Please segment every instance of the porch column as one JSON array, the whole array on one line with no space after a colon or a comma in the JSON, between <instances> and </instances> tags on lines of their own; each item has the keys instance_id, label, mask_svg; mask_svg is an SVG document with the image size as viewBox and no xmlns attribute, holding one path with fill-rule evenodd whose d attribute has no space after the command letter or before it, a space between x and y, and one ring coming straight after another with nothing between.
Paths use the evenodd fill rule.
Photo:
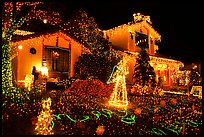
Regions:
<instances>
[{"instance_id":1,"label":"porch column","mask_svg":"<svg viewBox=\"0 0 204 137\"><path fill-rule=\"evenodd\" d=\"M172 75L171 71L172 65L169 65L169 70L168 68L169 74L169 86L172 87L172 82L171 75Z\"/></svg>"}]
</instances>

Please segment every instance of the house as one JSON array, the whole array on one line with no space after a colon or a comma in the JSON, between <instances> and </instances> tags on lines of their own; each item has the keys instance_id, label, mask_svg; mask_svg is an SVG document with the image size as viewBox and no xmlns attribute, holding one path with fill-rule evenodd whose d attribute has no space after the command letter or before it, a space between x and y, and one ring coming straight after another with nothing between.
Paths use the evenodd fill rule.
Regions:
<instances>
[{"instance_id":1,"label":"house","mask_svg":"<svg viewBox=\"0 0 204 137\"><path fill-rule=\"evenodd\" d=\"M161 35L151 26L150 16L145 16L139 13L135 14L133 14L134 18L134 22L130 22L127 24L123 24L114 28L106 30L103 31L105 35L104 36L109 39L109 40L116 49L122 49L124 53L131 53L132 57L132 58L129 62L128 67L129 65L129 73L126 77L129 83L133 83L134 81L133 77L132 76L134 72L134 66L136 61L135 57L136 58L139 53L140 49L137 44L138 42L133 35L135 36L137 32L138 33L145 34L147 37L147 43L149 47L146 48L146 49L150 56L150 64L154 69L156 74L156 78L158 81L158 76L162 78L164 82L164 86L173 87L171 86L176 85L176 73L180 71L180 68L184 66L184 64L180 61L173 59L167 58L162 56L157 53L158 47L157 42L162 40L161 39Z\"/></svg>"},{"instance_id":2,"label":"house","mask_svg":"<svg viewBox=\"0 0 204 137\"><path fill-rule=\"evenodd\" d=\"M26 35L22 37L18 37L11 42L11 56L14 75L14 79L18 82L24 80L27 74L31 74L32 68L34 65L38 70L43 72L45 67L47 68L49 77L54 78L58 77L63 78L69 78L74 76L74 65L78 58L82 53L87 51L87 48L80 44L75 40L70 37L62 31L53 31L55 32L50 32L38 34L32 34ZM147 36L147 45L146 49L150 56L150 65L154 68L156 75L156 81L160 76L163 80L164 86L168 87L177 86L178 80L178 75L176 74L181 74L183 72L179 68L183 68L184 64L180 61L166 57L157 53L158 48L157 42L161 40L161 36L151 25L150 17L142 15L139 13L133 14L134 18L134 22L130 22L127 24L123 24L114 28L107 30L103 30L105 38L106 36L112 44L113 48L118 49L123 53L131 56L131 60L128 61L129 72L126 76L127 80L127 83L133 84L134 80L132 76L134 72L134 67L136 60L137 55L138 55L140 50L138 42L136 37L136 32Z\"/></svg>"},{"instance_id":3,"label":"house","mask_svg":"<svg viewBox=\"0 0 204 137\"><path fill-rule=\"evenodd\" d=\"M199 74L203 74L201 72L201 62L197 61L192 61L190 62L185 62L184 65L184 69L187 70L191 71L192 68L196 68Z\"/></svg>"},{"instance_id":4,"label":"house","mask_svg":"<svg viewBox=\"0 0 204 137\"><path fill-rule=\"evenodd\" d=\"M16 80L17 84L25 79L26 75L31 75L32 71L32 67L35 66L37 70L43 72L45 68L48 72L49 77L51 78L55 78L59 77L64 79L72 77L74 74L74 64L78 59L78 57L82 54L84 47L66 34L61 31L52 31L54 32L41 33L31 34L22 36L19 35L14 38L10 45L11 45L11 57L13 73L14 79Z\"/></svg>"}]
</instances>

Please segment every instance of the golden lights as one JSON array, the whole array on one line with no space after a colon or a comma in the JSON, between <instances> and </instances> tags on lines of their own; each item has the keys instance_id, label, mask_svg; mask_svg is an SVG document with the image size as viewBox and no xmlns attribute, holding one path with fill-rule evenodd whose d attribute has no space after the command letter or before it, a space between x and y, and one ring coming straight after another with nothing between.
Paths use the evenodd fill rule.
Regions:
<instances>
[{"instance_id":1,"label":"golden lights","mask_svg":"<svg viewBox=\"0 0 204 137\"><path fill-rule=\"evenodd\" d=\"M41 71L42 75L47 76L48 76L48 68L46 66L42 66L41 69Z\"/></svg>"},{"instance_id":2,"label":"golden lights","mask_svg":"<svg viewBox=\"0 0 204 137\"><path fill-rule=\"evenodd\" d=\"M96 131L97 135L103 135L104 131L105 131L104 126L98 126L97 130Z\"/></svg>"},{"instance_id":3,"label":"golden lights","mask_svg":"<svg viewBox=\"0 0 204 137\"><path fill-rule=\"evenodd\" d=\"M128 56L124 55L123 59L118 63L118 65L113 68L113 72L115 71L116 72L111 74L111 75L108 81L107 82L107 83L111 83L114 82L115 84L113 92L108 102L109 102L109 104L114 106L117 107L124 107L128 106L127 92L126 88L126 84L125 75L127 75L129 72L127 66L127 62L129 58Z\"/></svg>"},{"instance_id":4,"label":"golden lights","mask_svg":"<svg viewBox=\"0 0 204 137\"><path fill-rule=\"evenodd\" d=\"M25 36L26 35L34 34L34 32L27 31L21 30L16 30L14 33L14 34L19 35Z\"/></svg>"},{"instance_id":5,"label":"golden lights","mask_svg":"<svg viewBox=\"0 0 204 137\"><path fill-rule=\"evenodd\" d=\"M202 99L202 86L192 86L192 88L190 92L190 94L192 94L196 91L200 91L199 92L198 98Z\"/></svg>"},{"instance_id":6,"label":"golden lights","mask_svg":"<svg viewBox=\"0 0 204 137\"><path fill-rule=\"evenodd\" d=\"M43 110L41 111L39 116L38 117L38 123L37 121L36 126L35 130L37 131L37 134L44 135L48 135L55 134L52 132L52 128L51 123L53 119L51 115L52 110L50 110L51 102L51 98L46 99L48 100L43 100L42 102L42 106Z\"/></svg>"},{"instance_id":7,"label":"golden lights","mask_svg":"<svg viewBox=\"0 0 204 137\"><path fill-rule=\"evenodd\" d=\"M23 47L24 46L20 45L19 44L18 49L22 49Z\"/></svg>"},{"instance_id":8,"label":"golden lights","mask_svg":"<svg viewBox=\"0 0 204 137\"><path fill-rule=\"evenodd\" d=\"M29 92L31 88L31 85L33 81L34 76L32 75L27 74L25 78L25 79L24 83L26 88L28 88Z\"/></svg>"},{"instance_id":9,"label":"golden lights","mask_svg":"<svg viewBox=\"0 0 204 137\"><path fill-rule=\"evenodd\" d=\"M47 19L45 19L42 21L46 24L47 23Z\"/></svg>"},{"instance_id":10,"label":"golden lights","mask_svg":"<svg viewBox=\"0 0 204 137\"><path fill-rule=\"evenodd\" d=\"M193 69L196 69L197 67L197 65L195 65L194 64Z\"/></svg>"}]
</instances>

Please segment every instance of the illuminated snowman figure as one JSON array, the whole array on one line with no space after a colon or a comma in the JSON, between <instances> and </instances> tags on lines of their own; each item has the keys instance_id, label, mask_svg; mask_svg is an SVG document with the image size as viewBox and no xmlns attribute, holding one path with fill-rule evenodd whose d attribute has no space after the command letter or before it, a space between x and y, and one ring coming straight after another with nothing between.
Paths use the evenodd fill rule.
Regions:
<instances>
[{"instance_id":1,"label":"illuminated snowman figure","mask_svg":"<svg viewBox=\"0 0 204 137\"><path fill-rule=\"evenodd\" d=\"M111 83L115 83L114 90L113 88L113 93L111 95L109 100L109 104L117 107L123 107L128 106L127 92L126 87L126 81L125 76L129 73L128 70L127 65L128 57L126 56L124 56L122 60L115 66L114 67L112 71L111 75L107 82L107 84Z\"/></svg>"}]
</instances>

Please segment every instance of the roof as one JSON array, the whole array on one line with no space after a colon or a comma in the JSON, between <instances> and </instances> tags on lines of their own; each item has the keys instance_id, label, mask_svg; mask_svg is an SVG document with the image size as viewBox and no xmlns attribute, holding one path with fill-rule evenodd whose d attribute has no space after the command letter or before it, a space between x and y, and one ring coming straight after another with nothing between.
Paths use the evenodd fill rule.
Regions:
<instances>
[{"instance_id":1,"label":"roof","mask_svg":"<svg viewBox=\"0 0 204 137\"><path fill-rule=\"evenodd\" d=\"M115 30L119 28L125 28L125 26L128 30L132 30L133 28L133 30L140 24L144 25L144 27L149 28L150 32L151 31L150 35L153 34L154 35L156 39L161 40L161 36L150 24L146 21L141 21L137 23L130 22L127 24L123 24L113 28L107 30L103 30L103 32L107 32Z\"/></svg>"},{"instance_id":2,"label":"roof","mask_svg":"<svg viewBox=\"0 0 204 137\"><path fill-rule=\"evenodd\" d=\"M184 63L178 60L170 58L165 56L164 58L164 56L156 55L150 55L149 54L150 58L158 60L157 59L157 58L161 60L164 60L165 62L165 60L169 62L172 62L177 63L183 66L184 66Z\"/></svg>"},{"instance_id":3,"label":"roof","mask_svg":"<svg viewBox=\"0 0 204 137\"><path fill-rule=\"evenodd\" d=\"M39 37L43 35L48 35L52 34L59 33L64 37L66 37L68 38L64 38L67 39L69 38L67 37L69 37L75 41L79 43L78 41L69 35L64 31L57 29L48 31L44 32L46 31L40 32L38 32L33 34L27 35L21 36L23 35L14 35L12 41L12 42L16 42L20 41L34 38Z\"/></svg>"},{"instance_id":4,"label":"roof","mask_svg":"<svg viewBox=\"0 0 204 137\"><path fill-rule=\"evenodd\" d=\"M179 60L175 58L175 57L161 54L157 53L153 56L157 57L166 58L174 60Z\"/></svg>"}]
</instances>

